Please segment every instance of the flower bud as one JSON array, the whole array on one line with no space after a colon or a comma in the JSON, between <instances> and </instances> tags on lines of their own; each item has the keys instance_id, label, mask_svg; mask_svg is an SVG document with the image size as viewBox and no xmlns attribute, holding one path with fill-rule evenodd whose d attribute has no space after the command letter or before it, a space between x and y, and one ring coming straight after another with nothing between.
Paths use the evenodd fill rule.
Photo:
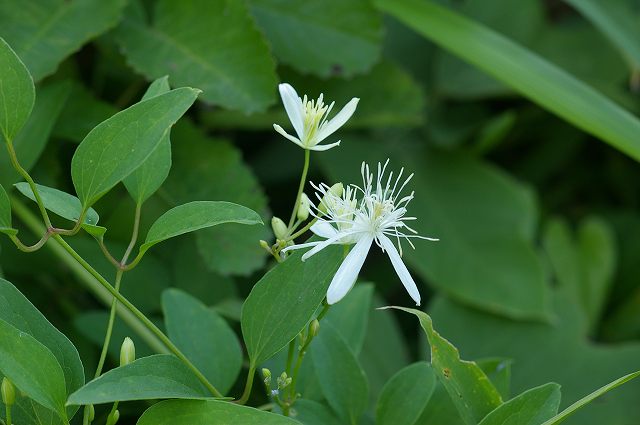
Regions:
<instances>
[{"instance_id":1,"label":"flower bud","mask_svg":"<svg viewBox=\"0 0 640 425\"><path fill-rule=\"evenodd\" d=\"M300 199L298 206L297 213L297 217L300 221L304 221L308 219L310 206L311 203L308 197L305 193L302 193Z\"/></svg>"},{"instance_id":2,"label":"flower bud","mask_svg":"<svg viewBox=\"0 0 640 425\"><path fill-rule=\"evenodd\" d=\"M115 409L111 414L110 412L109 416L108 416L106 424L109 425L114 425L118 422L120 415L119 410Z\"/></svg>"},{"instance_id":3,"label":"flower bud","mask_svg":"<svg viewBox=\"0 0 640 425\"><path fill-rule=\"evenodd\" d=\"M271 221L273 231L277 239L281 239L281 240L285 239L288 235L288 228L284 222L279 218L274 216Z\"/></svg>"},{"instance_id":4,"label":"flower bud","mask_svg":"<svg viewBox=\"0 0 640 425\"><path fill-rule=\"evenodd\" d=\"M311 337L314 337L318 335L320 327L320 324L318 320L316 319L314 319L311 323L309 329L309 330Z\"/></svg>"},{"instance_id":5,"label":"flower bud","mask_svg":"<svg viewBox=\"0 0 640 425\"><path fill-rule=\"evenodd\" d=\"M266 387L270 388L271 384L271 379L272 377L270 369L264 368L263 367L262 372L264 379L264 383Z\"/></svg>"},{"instance_id":6,"label":"flower bud","mask_svg":"<svg viewBox=\"0 0 640 425\"><path fill-rule=\"evenodd\" d=\"M121 347L120 356L120 366L124 366L129 364L133 362L136 358L135 351L135 346L133 341L128 337L126 337L123 342Z\"/></svg>"},{"instance_id":7,"label":"flower bud","mask_svg":"<svg viewBox=\"0 0 640 425\"><path fill-rule=\"evenodd\" d=\"M271 248L269 244L264 240L260 240L259 243L262 248L268 250L266 251L271 251Z\"/></svg>"},{"instance_id":8,"label":"flower bud","mask_svg":"<svg viewBox=\"0 0 640 425\"><path fill-rule=\"evenodd\" d=\"M322 199L318 208L321 213L327 213L328 203L332 196L338 197L342 197L344 192L344 187L342 183L336 183L329 188L325 195Z\"/></svg>"},{"instance_id":9,"label":"flower bud","mask_svg":"<svg viewBox=\"0 0 640 425\"><path fill-rule=\"evenodd\" d=\"M286 372L283 372L277 379L277 381L278 389L281 390L285 388L292 383L292 378L288 377Z\"/></svg>"},{"instance_id":10,"label":"flower bud","mask_svg":"<svg viewBox=\"0 0 640 425\"><path fill-rule=\"evenodd\" d=\"M10 406L14 404L16 397L15 388L12 383L8 378L4 377L1 385L2 401L5 405Z\"/></svg>"},{"instance_id":11,"label":"flower bud","mask_svg":"<svg viewBox=\"0 0 640 425\"><path fill-rule=\"evenodd\" d=\"M87 406L88 412L88 419L89 423L93 422L95 418L95 409L93 404L91 404Z\"/></svg>"}]
</instances>

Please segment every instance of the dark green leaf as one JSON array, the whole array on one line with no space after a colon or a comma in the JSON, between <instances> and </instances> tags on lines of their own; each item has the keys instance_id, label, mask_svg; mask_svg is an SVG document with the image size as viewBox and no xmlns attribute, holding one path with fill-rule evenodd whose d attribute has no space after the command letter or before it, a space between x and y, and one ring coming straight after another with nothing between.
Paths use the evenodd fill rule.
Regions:
<instances>
[{"instance_id":1,"label":"dark green leaf","mask_svg":"<svg viewBox=\"0 0 640 425\"><path fill-rule=\"evenodd\" d=\"M373 285L369 283L360 283L349 292L345 298L331 308L325 317L323 323L327 322L332 324L339 332L357 357L361 352L368 326L370 312L372 308Z\"/></svg>"},{"instance_id":2,"label":"dark green leaf","mask_svg":"<svg viewBox=\"0 0 640 425\"><path fill-rule=\"evenodd\" d=\"M0 37L0 130L6 141L12 141L27 121L29 117L35 101L35 90L32 78L24 64L3 38ZM9 5L13 8L16 5Z\"/></svg>"},{"instance_id":3,"label":"dark green leaf","mask_svg":"<svg viewBox=\"0 0 640 425\"><path fill-rule=\"evenodd\" d=\"M36 188L46 209L68 220L76 222L79 218L82 211L80 200L76 197L60 190L36 184ZM21 182L14 185L20 193L35 202L35 197L29 184L25 182ZM96 225L99 220L98 214L93 208L89 208L84 219L84 223L92 225Z\"/></svg>"},{"instance_id":4,"label":"dark green leaf","mask_svg":"<svg viewBox=\"0 0 640 425\"><path fill-rule=\"evenodd\" d=\"M463 419L470 425L475 424L503 402L499 393L482 370L473 362L461 360L457 348L435 331L430 316L423 312L418 310L399 307L392 307L416 315L427 336L431 349L431 362L438 376L445 387Z\"/></svg>"},{"instance_id":5,"label":"dark green leaf","mask_svg":"<svg viewBox=\"0 0 640 425\"><path fill-rule=\"evenodd\" d=\"M88 0L69 2L65 0L51 0L47 1L30 1L17 8L13 2L0 2L0 35L12 44L34 76L37 81L54 72L60 63L68 56L80 49L83 44L115 25L120 17L125 1L121 0L108 1Z\"/></svg>"},{"instance_id":6,"label":"dark green leaf","mask_svg":"<svg viewBox=\"0 0 640 425\"><path fill-rule=\"evenodd\" d=\"M342 249L335 247L328 247L305 261L301 261L302 252L295 253L271 270L254 286L243 307L241 322L243 334L251 364L257 366L275 354L297 336L307 324L326 295L329 284L339 265L342 258Z\"/></svg>"},{"instance_id":7,"label":"dark green leaf","mask_svg":"<svg viewBox=\"0 0 640 425\"><path fill-rule=\"evenodd\" d=\"M84 208L89 207L119 182L140 166L157 147L168 130L186 111L194 103L199 91L191 88L179 88L136 104L110 118L97 126L87 135L74 154L71 166L73 183Z\"/></svg>"},{"instance_id":8,"label":"dark green leaf","mask_svg":"<svg viewBox=\"0 0 640 425\"><path fill-rule=\"evenodd\" d=\"M142 19L127 17L119 28L116 35L130 64L150 79L169 74L172 81L180 85L190 85L204 89L203 100L233 109L238 109L248 113L263 110L274 101L276 78L273 61L263 38L254 25L243 2L232 0L201 0L186 2L177 2L170 0L161 0L154 5L153 23L149 24Z\"/></svg>"},{"instance_id":9,"label":"dark green leaf","mask_svg":"<svg viewBox=\"0 0 640 425\"><path fill-rule=\"evenodd\" d=\"M292 417L304 425L341 425L341 421L337 420L329 408L323 404L312 400L299 399L297 400L293 409Z\"/></svg>"},{"instance_id":10,"label":"dark green leaf","mask_svg":"<svg viewBox=\"0 0 640 425\"><path fill-rule=\"evenodd\" d=\"M244 406L237 405L232 403L219 401L177 400L171 400L156 404L147 410L138 421L136 425L295 425L300 423L290 418Z\"/></svg>"},{"instance_id":11,"label":"dark green leaf","mask_svg":"<svg viewBox=\"0 0 640 425\"><path fill-rule=\"evenodd\" d=\"M185 399L204 398L210 396L197 378L182 362L172 355L160 354L141 358L127 365L110 370L87 384L69 396L67 403L71 405L98 404L110 403L116 401L145 400L172 398L181 398Z\"/></svg>"},{"instance_id":12,"label":"dark green leaf","mask_svg":"<svg viewBox=\"0 0 640 425\"><path fill-rule=\"evenodd\" d=\"M191 296L177 289L167 289L162 296L162 302L168 336L172 341L193 363L218 390L223 394L227 393L236 380L242 366L242 352L238 338L226 322L216 313Z\"/></svg>"},{"instance_id":13,"label":"dark green leaf","mask_svg":"<svg viewBox=\"0 0 640 425\"><path fill-rule=\"evenodd\" d=\"M315 338L310 346L313 364L323 393L329 404L343 421L352 425L357 425L366 408L369 398L369 388L367 379L355 356L345 341L333 326L323 322L319 335Z\"/></svg>"},{"instance_id":14,"label":"dark green leaf","mask_svg":"<svg viewBox=\"0 0 640 425\"><path fill-rule=\"evenodd\" d=\"M2 185L0 185L0 233L10 234L15 235L17 232L17 230L12 228L12 217L10 200L7 194Z\"/></svg>"},{"instance_id":15,"label":"dark green leaf","mask_svg":"<svg viewBox=\"0 0 640 425\"><path fill-rule=\"evenodd\" d=\"M382 38L382 20L367 0L326 0L322 2L314 2L283 0L251 0L249 3L253 14L270 41L277 57L284 63L291 65L303 73L312 73L326 78L335 74L349 76L367 71L379 58ZM331 51L330 55L318 54L326 51Z\"/></svg>"},{"instance_id":16,"label":"dark green leaf","mask_svg":"<svg viewBox=\"0 0 640 425\"><path fill-rule=\"evenodd\" d=\"M168 131L162 139L160 143L143 164L122 181L137 204L141 204L157 191L167 177L171 167L171 152L170 131ZM150 98L170 91L168 77L164 76L154 81L147 90L142 100L145 100Z\"/></svg>"},{"instance_id":17,"label":"dark green leaf","mask_svg":"<svg viewBox=\"0 0 640 425\"><path fill-rule=\"evenodd\" d=\"M376 425L417 425L417 422L432 396L437 383L436 376L431 365L425 362L421 362L408 366L400 371L390 379L383 389L376 407Z\"/></svg>"},{"instance_id":18,"label":"dark green leaf","mask_svg":"<svg viewBox=\"0 0 640 425\"><path fill-rule=\"evenodd\" d=\"M481 421L479 425L538 425L552 417L557 413L561 397L559 384L550 383L529 390L504 403L490 413Z\"/></svg>"}]
</instances>

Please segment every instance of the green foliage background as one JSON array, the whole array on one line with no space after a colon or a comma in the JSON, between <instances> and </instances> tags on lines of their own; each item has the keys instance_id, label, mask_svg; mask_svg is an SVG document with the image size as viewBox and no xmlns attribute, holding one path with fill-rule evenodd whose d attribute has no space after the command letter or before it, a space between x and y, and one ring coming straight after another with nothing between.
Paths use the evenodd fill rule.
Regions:
<instances>
[{"instance_id":1,"label":"green foliage background","mask_svg":"<svg viewBox=\"0 0 640 425\"><path fill-rule=\"evenodd\" d=\"M415 201L409 206L419 232L442 241L419 243L415 251L407 249L405 258L418 281L437 330L456 345L465 359L510 358L511 396L552 381L562 385L562 407L636 368L640 363L640 170L636 160L640 159L640 1L564 0L461 0L457 1L381 0L247 0L131 1L0 0L0 34L27 65L37 83L35 111L14 141L18 155L39 183L74 193L68 169L77 145L95 125L140 99L149 82L166 74L172 86L190 86L203 90L200 100L171 131L172 167L164 186L144 204L142 235L165 210L193 200L233 201L259 212L266 223L272 215L285 216L294 196L304 153L272 130L273 122L290 128L276 89L278 82L289 82L302 94L323 95L340 106L353 97L362 98L357 111L340 135L342 147L312 156L312 182L358 182L360 163L390 160L392 167L414 171ZM205 230L157 245L126 280L122 292L145 313L159 320L171 316L171 304L195 302L163 291L171 287L186 291L206 305L201 314L216 324L220 314L238 331L241 303L270 264L256 241L271 237L266 227L231 225ZM403 367L430 356L413 317L351 306L408 305L408 298L383 254L368 258L361 280L374 282L375 293L365 284L350 296L354 300L328 315L327 333L311 354L313 366L323 367L332 340L349 339L356 363L368 377L368 387L347 405L372 419L382 386ZM22 255L3 237L0 254L1 275L15 284L79 349L88 376L93 373L107 318L108 296L89 292L83 278L53 248ZM630 383L567 420L567 424L624 425L640 419L640 382ZM129 239L135 206L122 184L94 204L113 251L121 255ZM314 402L325 402L343 417L360 414L322 395L324 383L309 366L302 388L305 400L300 409L306 425L321 423ZM434 384L432 402L445 406L435 419L418 408L414 424L464 423L447 413L446 393ZM106 277L114 273L95 244L87 235L70 241ZM13 198L22 196L12 185L20 181L5 151L0 152L0 182ZM118 320L111 348L113 365L123 337L136 333ZM123 423L134 423L146 405L129 403L122 406ZM226 372L224 385L240 393L239 363ZM136 339L139 357L156 351ZM345 325L339 314L352 315L354 330ZM14 220L24 235L31 235L18 215ZM474 22L495 32L485 33L468 22ZM228 358L237 360L235 345Z\"/></svg>"}]
</instances>

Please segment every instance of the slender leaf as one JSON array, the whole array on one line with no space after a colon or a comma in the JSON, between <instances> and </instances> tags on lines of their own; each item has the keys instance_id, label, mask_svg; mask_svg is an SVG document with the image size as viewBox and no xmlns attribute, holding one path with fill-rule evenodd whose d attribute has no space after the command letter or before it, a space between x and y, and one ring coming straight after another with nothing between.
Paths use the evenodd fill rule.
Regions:
<instances>
[{"instance_id":1,"label":"slender leaf","mask_svg":"<svg viewBox=\"0 0 640 425\"><path fill-rule=\"evenodd\" d=\"M330 405L346 423L354 425L358 424L361 417L367 406L369 389L367 378L353 353L345 341L333 326L327 323L323 323L319 334L314 340L310 347L313 364L318 373L318 379L324 395Z\"/></svg>"},{"instance_id":2,"label":"slender leaf","mask_svg":"<svg viewBox=\"0 0 640 425\"><path fill-rule=\"evenodd\" d=\"M170 129L163 137L160 143L143 164L122 181L137 204L141 204L149 198L153 193L157 191L169 174L171 166L171 152ZM168 77L164 76L156 80L150 85L142 99L145 100L170 91Z\"/></svg>"},{"instance_id":3,"label":"slender leaf","mask_svg":"<svg viewBox=\"0 0 640 425\"><path fill-rule=\"evenodd\" d=\"M56 358L50 350L30 335L19 330L0 318L0 372L10 379L21 392L41 405L57 413L62 419L66 418L65 404L66 396L65 378L61 367Z\"/></svg>"},{"instance_id":4,"label":"slender leaf","mask_svg":"<svg viewBox=\"0 0 640 425\"><path fill-rule=\"evenodd\" d=\"M157 147L168 130L186 111L194 102L199 92L198 90L189 88L179 88L136 104L110 118L97 126L87 135L74 154L71 166L73 182L84 209L89 207L113 187L141 165Z\"/></svg>"},{"instance_id":5,"label":"slender leaf","mask_svg":"<svg viewBox=\"0 0 640 425\"><path fill-rule=\"evenodd\" d=\"M637 136L640 132L640 120L610 100L564 71L530 51L495 32L431 1L413 0L376 0L378 6L437 44L483 70L527 97L581 129L599 138L635 159L640 161L640 143Z\"/></svg>"},{"instance_id":6,"label":"slender leaf","mask_svg":"<svg viewBox=\"0 0 640 425\"><path fill-rule=\"evenodd\" d=\"M236 335L226 322L216 313L191 296L177 289L168 289L162 293L162 301L168 335L172 341L193 363L223 394L227 393L235 381L242 367L242 350Z\"/></svg>"},{"instance_id":7,"label":"slender leaf","mask_svg":"<svg viewBox=\"0 0 640 425\"><path fill-rule=\"evenodd\" d=\"M260 216L251 209L230 202L218 201L195 201L171 209L161 216L150 228L144 244L139 248L142 254L154 245L168 239L198 230L226 223L234 223L251 225L256 224L263 224Z\"/></svg>"},{"instance_id":8,"label":"slender leaf","mask_svg":"<svg viewBox=\"0 0 640 425\"><path fill-rule=\"evenodd\" d=\"M430 316L422 311L400 307L391 307L410 313L418 317L421 325L427 336L431 349L431 362L438 376L445 387L465 422L470 425L475 425L491 411L503 403L500 394L482 370L473 362L461 360L457 348L435 331Z\"/></svg>"},{"instance_id":9,"label":"slender leaf","mask_svg":"<svg viewBox=\"0 0 640 425\"><path fill-rule=\"evenodd\" d=\"M167 398L196 399L206 398L210 395L197 378L182 362L172 355L160 354L141 358L127 365L110 370L87 384L69 396L67 405L101 404L119 401L165 399Z\"/></svg>"},{"instance_id":10,"label":"slender leaf","mask_svg":"<svg viewBox=\"0 0 640 425\"><path fill-rule=\"evenodd\" d=\"M241 322L243 334L251 364L256 366L271 357L297 336L307 324L326 295L329 284L339 265L342 258L342 249L335 247L328 247L304 262L301 261L302 252L295 253L267 273L254 287L243 305Z\"/></svg>"},{"instance_id":11,"label":"slender leaf","mask_svg":"<svg viewBox=\"0 0 640 425\"><path fill-rule=\"evenodd\" d=\"M299 422L284 416L260 410L227 402L217 401L181 400L171 400L158 403L146 410L136 425L255 425L299 425Z\"/></svg>"},{"instance_id":12,"label":"slender leaf","mask_svg":"<svg viewBox=\"0 0 640 425\"><path fill-rule=\"evenodd\" d=\"M537 425L552 417L557 413L560 403L561 394L559 385L554 383L550 383L529 390L504 403L490 413L481 421L479 425Z\"/></svg>"},{"instance_id":13,"label":"slender leaf","mask_svg":"<svg viewBox=\"0 0 640 425\"><path fill-rule=\"evenodd\" d=\"M3 38L0 37L0 131L6 141L12 141L27 121L33 107L35 100L35 90L32 78L24 64Z\"/></svg>"},{"instance_id":14,"label":"slender leaf","mask_svg":"<svg viewBox=\"0 0 640 425\"><path fill-rule=\"evenodd\" d=\"M82 211L82 207L79 199L72 195L54 188L36 184L36 188L46 209L68 220L76 222L79 218ZM18 191L31 200L35 202L35 197L29 184L25 182L21 182L14 185ZM93 208L89 208L84 219L84 223L92 225L96 225L99 220L99 215Z\"/></svg>"},{"instance_id":15,"label":"slender leaf","mask_svg":"<svg viewBox=\"0 0 640 425\"><path fill-rule=\"evenodd\" d=\"M589 403L595 399L625 383L640 376L640 371L638 371L624 376L604 386L585 397L579 400L552 418L543 423L542 425L555 425L562 422L576 411Z\"/></svg>"}]
</instances>

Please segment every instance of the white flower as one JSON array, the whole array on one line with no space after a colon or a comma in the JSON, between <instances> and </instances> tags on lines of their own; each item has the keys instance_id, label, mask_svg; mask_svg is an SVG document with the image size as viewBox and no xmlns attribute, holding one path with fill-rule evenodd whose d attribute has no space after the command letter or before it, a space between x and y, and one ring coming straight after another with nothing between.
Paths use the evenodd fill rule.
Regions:
<instances>
[{"instance_id":1,"label":"white flower","mask_svg":"<svg viewBox=\"0 0 640 425\"><path fill-rule=\"evenodd\" d=\"M395 270L404 286L417 305L420 305L421 298L417 287L407 268L401 259L402 251L400 240L404 239L414 248L411 238L417 238L438 241L420 235L406 223L416 219L405 215L408 203L413 199L414 193L401 197L401 193L414 174L410 174L401 184L403 168L394 180L392 172L385 180L384 176L388 161L383 165L378 162L378 171L376 180L366 164L362 163L363 188L353 185L347 187L341 196L334 195L325 184L315 186L320 204L312 214L319 220L310 228L314 233L326 240L294 245L282 251L309 247L313 247L301 257L303 261L331 244L355 244L340 266L330 285L327 294L327 303L333 304L341 300L352 288L363 265L370 248L374 242L388 255ZM398 250L391 239L396 238Z\"/></svg>"},{"instance_id":2,"label":"white flower","mask_svg":"<svg viewBox=\"0 0 640 425\"><path fill-rule=\"evenodd\" d=\"M290 135L279 125L274 124L274 129L286 138L304 149L319 151L323 151L339 145L340 141L326 145L318 144L339 129L355 112L359 99L354 97L334 118L329 120L328 116L336 102L327 105L323 104L323 94L316 100L308 100L306 95L301 99L293 87L285 83L278 86L285 109L298 137Z\"/></svg>"}]
</instances>

